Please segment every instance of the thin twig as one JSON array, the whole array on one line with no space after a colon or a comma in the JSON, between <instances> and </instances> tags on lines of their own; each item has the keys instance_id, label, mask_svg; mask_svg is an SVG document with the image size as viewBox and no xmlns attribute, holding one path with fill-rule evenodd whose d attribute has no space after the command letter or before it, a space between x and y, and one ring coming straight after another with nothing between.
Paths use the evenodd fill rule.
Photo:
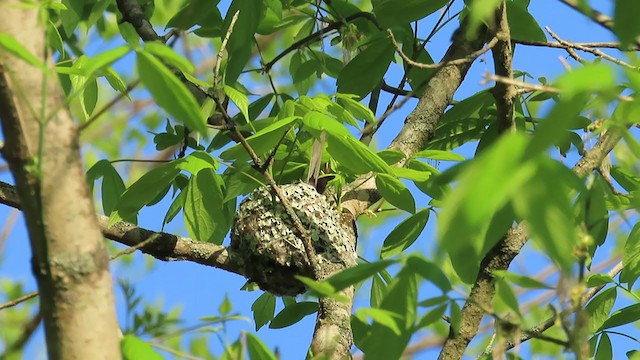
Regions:
<instances>
[{"instance_id":1,"label":"thin twig","mask_svg":"<svg viewBox=\"0 0 640 360\"><path fill-rule=\"evenodd\" d=\"M235 12L232 18L227 32L223 40L220 48L217 55L217 58L214 69L214 80L213 89L218 91L220 82L220 74L219 74L222 61L227 44L239 15L240 11L239 10ZM249 121L249 119L246 120Z\"/></svg>"},{"instance_id":2,"label":"thin twig","mask_svg":"<svg viewBox=\"0 0 640 360\"><path fill-rule=\"evenodd\" d=\"M110 256L110 260L114 260L124 255L126 255L131 254L137 250L142 248L151 243L161 237L159 233L155 233L150 236L150 237L143 241L133 246L131 246L117 253Z\"/></svg>"},{"instance_id":3,"label":"thin twig","mask_svg":"<svg viewBox=\"0 0 640 360\"><path fill-rule=\"evenodd\" d=\"M34 291L26 294L15 299L0 305L0 310L1 310L15 306L23 302L38 296L40 294L36 291Z\"/></svg>"},{"instance_id":4,"label":"thin twig","mask_svg":"<svg viewBox=\"0 0 640 360\"><path fill-rule=\"evenodd\" d=\"M616 42L583 42L579 43L574 43L572 44L587 48L605 48L616 49L622 51L635 51L640 50L640 48L625 50L620 48L620 44ZM512 42L518 44L527 46L542 47L556 48L563 49L567 46L557 42L535 41L516 39L512 39Z\"/></svg>"},{"instance_id":5,"label":"thin twig","mask_svg":"<svg viewBox=\"0 0 640 360\"><path fill-rule=\"evenodd\" d=\"M556 40L561 44L564 45L566 50L571 54L570 49L576 49L590 53L596 56L614 63L634 70L638 70L639 68L607 54L596 48L591 48L576 44L566 40L561 39L558 35L553 32L549 27L545 27L546 31ZM579 57L575 59L581 62ZM575 52L572 53L576 56Z\"/></svg>"},{"instance_id":6,"label":"thin twig","mask_svg":"<svg viewBox=\"0 0 640 360\"><path fill-rule=\"evenodd\" d=\"M435 64L427 64L416 62L414 61L403 52L399 44L396 40L391 30L387 28L387 33L389 34L391 41L397 53L409 64L417 68L424 69L437 69L441 67L448 66L454 66L461 65L473 62L477 57L487 52L494 46L497 44L498 40L496 37L492 38L483 48L477 51L471 53L465 57L448 61L442 62Z\"/></svg>"},{"instance_id":7,"label":"thin twig","mask_svg":"<svg viewBox=\"0 0 640 360\"><path fill-rule=\"evenodd\" d=\"M482 86L492 81L498 82L506 84L515 86L521 89L527 89L533 91L540 91L554 93L560 93L561 91L556 88L547 86L528 83L517 80L495 75L488 73L484 73L484 79L481 83Z\"/></svg>"}]
</instances>

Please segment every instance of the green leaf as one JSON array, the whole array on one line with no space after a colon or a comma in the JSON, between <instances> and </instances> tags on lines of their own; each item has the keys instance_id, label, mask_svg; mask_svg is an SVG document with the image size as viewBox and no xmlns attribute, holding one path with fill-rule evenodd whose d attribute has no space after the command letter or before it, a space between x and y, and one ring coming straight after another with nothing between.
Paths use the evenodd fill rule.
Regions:
<instances>
[{"instance_id":1,"label":"green leaf","mask_svg":"<svg viewBox=\"0 0 640 360\"><path fill-rule=\"evenodd\" d=\"M137 214L141 208L151 202L172 183L174 179L181 171L175 166L178 161L165 164L151 170L145 174L128 188L125 191L120 198L115 211L112 212L109 223L112 224L119 220L123 220L134 223L136 222Z\"/></svg>"},{"instance_id":2,"label":"green leaf","mask_svg":"<svg viewBox=\"0 0 640 360\"><path fill-rule=\"evenodd\" d=\"M318 311L318 303L314 302L299 302L287 306L274 317L269 326L269 328L276 329L287 327L296 323L301 320L305 317Z\"/></svg>"},{"instance_id":3,"label":"green leaf","mask_svg":"<svg viewBox=\"0 0 640 360\"><path fill-rule=\"evenodd\" d=\"M352 114L356 119L364 121L368 123L375 123L375 116L373 112L366 106L359 102L353 99L354 96L346 94L337 93L336 95L337 103L339 104Z\"/></svg>"},{"instance_id":4,"label":"green leaf","mask_svg":"<svg viewBox=\"0 0 640 360\"><path fill-rule=\"evenodd\" d=\"M219 167L218 162L213 156L208 153L204 151L198 150L191 153L180 161L176 166L180 169L188 172L193 175L197 174L200 170L208 168L210 169L217 170Z\"/></svg>"},{"instance_id":5,"label":"green leaf","mask_svg":"<svg viewBox=\"0 0 640 360\"><path fill-rule=\"evenodd\" d=\"M251 333L246 333L246 340L247 348L249 355L249 359L254 360L276 360L277 358L276 356L258 337Z\"/></svg>"},{"instance_id":6,"label":"green leaf","mask_svg":"<svg viewBox=\"0 0 640 360\"><path fill-rule=\"evenodd\" d=\"M609 337L607 333L601 333L600 340L597 347L595 355L594 360L608 360L613 359L613 351L611 342Z\"/></svg>"},{"instance_id":7,"label":"green leaf","mask_svg":"<svg viewBox=\"0 0 640 360\"><path fill-rule=\"evenodd\" d=\"M372 280L371 291L370 302L370 306L377 308L379 307L385 294L387 289L387 285L380 275L374 273Z\"/></svg>"},{"instance_id":8,"label":"green leaf","mask_svg":"<svg viewBox=\"0 0 640 360\"><path fill-rule=\"evenodd\" d=\"M640 223L636 223L625 242L622 261L623 265L623 271L620 277L620 282L628 283L630 288L640 276Z\"/></svg>"},{"instance_id":9,"label":"green leaf","mask_svg":"<svg viewBox=\"0 0 640 360\"><path fill-rule=\"evenodd\" d=\"M507 282L502 279L498 279L496 282L496 298L503 302L507 307L521 318L522 316L520 312L518 300L515 294Z\"/></svg>"},{"instance_id":10,"label":"green leaf","mask_svg":"<svg viewBox=\"0 0 640 360\"><path fill-rule=\"evenodd\" d=\"M414 323L416 319L417 295L417 280L413 272L405 268L401 270L394 280L389 284L388 291L381 304L380 309L396 314L400 318L396 322L401 331L399 336L386 326L376 322L371 326L370 335L361 341L360 348L365 354L367 359L383 360L390 359L399 359L410 339L414 329Z\"/></svg>"},{"instance_id":11,"label":"green leaf","mask_svg":"<svg viewBox=\"0 0 640 360\"><path fill-rule=\"evenodd\" d=\"M614 283L614 278L607 274L600 274L596 273L588 276L587 277L585 281L586 284L588 288Z\"/></svg>"},{"instance_id":12,"label":"green leaf","mask_svg":"<svg viewBox=\"0 0 640 360\"><path fill-rule=\"evenodd\" d=\"M180 191L181 192L177 195L167 211L163 220L163 224L167 224L172 221L179 212L183 209L185 201L186 196L186 192Z\"/></svg>"},{"instance_id":13,"label":"green leaf","mask_svg":"<svg viewBox=\"0 0 640 360\"><path fill-rule=\"evenodd\" d=\"M400 25L407 25L412 22L419 20L435 12L447 4L448 0L434 0L430 1L418 0L381 0L374 3L373 11L381 26L385 28L389 28Z\"/></svg>"},{"instance_id":14,"label":"green leaf","mask_svg":"<svg viewBox=\"0 0 640 360\"><path fill-rule=\"evenodd\" d=\"M437 150L423 150L418 152L413 155L414 158L423 158L442 161L462 161L466 159L463 156L449 151Z\"/></svg>"},{"instance_id":15,"label":"green leaf","mask_svg":"<svg viewBox=\"0 0 640 360\"><path fill-rule=\"evenodd\" d=\"M382 174L393 174L390 166L365 145L357 140L351 135L332 135L330 132L327 137L327 150L330 155L351 174L358 175L367 173L371 171Z\"/></svg>"},{"instance_id":16,"label":"green leaf","mask_svg":"<svg viewBox=\"0 0 640 360\"><path fill-rule=\"evenodd\" d=\"M206 120L201 115L199 111L200 107L193 96L186 87L169 69L153 56L139 50L137 60L137 67L141 79L157 103L170 114L190 128L198 131L204 135L206 132Z\"/></svg>"},{"instance_id":17,"label":"green leaf","mask_svg":"<svg viewBox=\"0 0 640 360\"><path fill-rule=\"evenodd\" d=\"M556 81L556 85L562 92L565 96L572 97L579 94L598 92L609 92L617 94L617 82L612 67L601 63L597 64L589 64L566 73ZM567 120L574 121L571 118Z\"/></svg>"},{"instance_id":18,"label":"green leaf","mask_svg":"<svg viewBox=\"0 0 640 360\"><path fill-rule=\"evenodd\" d=\"M530 41L535 41L546 42L547 39L545 34L533 16L528 12L526 8L515 2L511 1L507 1L506 4L507 16L511 37L514 39Z\"/></svg>"},{"instance_id":19,"label":"green leaf","mask_svg":"<svg viewBox=\"0 0 640 360\"><path fill-rule=\"evenodd\" d=\"M496 278L501 278L515 284L519 285L520 287L532 289L552 289L554 288L534 278L513 273L509 272L505 270L497 270L493 272Z\"/></svg>"},{"instance_id":20,"label":"green leaf","mask_svg":"<svg viewBox=\"0 0 640 360\"><path fill-rule=\"evenodd\" d=\"M120 340L120 345L122 353L123 360L135 360L140 359L157 360L161 360L164 358L154 350L151 345L147 343L135 336L131 334L127 334Z\"/></svg>"},{"instance_id":21,"label":"green leaf","mask_svg":"<svg viewBox=\"0 0 640 360\"><path fill-rule=\"evenodd\" d=\"M28 63L41 69L45 69L44 63L34 55L11 35L3 33L0 33L0 47L6 51L23 60Z\"/></svg>"},{"instance_id":22,"label":"green leaf","mask_svg":"<svg viewBox=\"0 0 640 360\"><path fill-rule=\"evenodd\" d=\"M631 192L636 190L640 188L640 176L637 175L619 166L615 165L611 167L610 172L614 180L627 191Z\"/></svg>"},{"instance_id":23,"label":"green leaf","mask_svg":"<svg viewBox=\"0 0 640 360\"><path fill-rule=\"evenodd\" d=\"M107 160L100 160L87 171L87 178L93 188L93 182L99 178L103 178L101 190L103 213L107 216L109 216L116 206L126 188L122 179L111 163Z\"/></svg>"},{"instance_id":24,"label":"green leaf","mask_svg":"<svg viewBox=\"0 0 640 360\"><path fill-rule=\"evenodd\" d=\"M615 0L614 21L613 28L621 43L621 48L625 48L636 43L640 34L640 24L636 15L640 13L640 3L635 0Z\"/></svg>"},{"instance_id":25,"label":"green leaf","mask_svg":"<svg viewBox=\"0 0 640 360\"><path fill-rule=\"evenodd\" d=\"M276 302L275 296L269 293L265 292L252 304L251 309L252 310L256 328L256 332L257 331L274 317L275 308Z\"/></svg>"},{"instance_id":26,"label":"green leaf","mask_svg":"<svg viewBox=\"0 0 640 360\"><path fill-rule=\"evenodd\" d=\"M616 287L612 287L604 290L591 299L585 307L585 311L589 316L588 329L588 333L592 334L602 327L602 326L609 317L610 312L614 305L617 295Z\"/></svg>"},{"instance_id":27,"label":"green leaf","mask_svg":"<svg viewBox=\"0 0 640 360\"><path fill-rule=\"evenodd\" d=\"M253 135L245 139L258 156L260 156L269 152L275 147L282 137L284 133L294 126L294 122L300 119L300 118L296 116L281 119L266 127L258 131ZM242 161L249 159L249 155L241 144L237 144L220 153L220 157L225 160L236 159Z\"/></svg>"},{"instance_id":28,"label":"green leaf","mask_svg":"<svg viewBox=\"0 0 640 360\"><path fill-rule=\"evenodd\" d=\"M450 254L453 267L464 282L472 283L475 279L484 250L490 248L493 244L484 244L485 236L494 214L516 193L520 191L529 178L533 176L537 167L534 161L522 161L526 154L527 140L521 133L503 137L467 165L458 176L459 184L455 191L450 191L442 200L444 205L439 218L438 237L441 245Z\"/></svg>"},{"instance_id":29,"label":"green leaf","mask_svg":"<svg viewBox=\"0 0 640 360\"><path fill-rule=\"evenodd\" d=\"M195 68L193 64L188 60L184 57L168 46L159 42L145 42L144 50L154 55L158 58L163 60L167 64L171 65L178 69L185 74L192 74L195 72Z\"/></svg>"},{"instance_id":30,"label":"green leaf","mask_svg":"<svg viewBox=\"0 0 640 360\"><path fill-rule=\"evenodd\" d=\"M392 331L395 335L400 336L401 334L401 330L397 322L398 320L402 320L398 314L388 311L382 309L372 308L359 308L356 313L358 317L367 317L371 318L376 322Z\"/></svg>"},{"instance_id":31,"label":"green leaf","mask_svg":"<svg viewBox=\"0 0 640 360\"><path fill-rule=\"evenodd\" d=\"M225 293L224 299L223 300L219 307L219 313L222 315L226 315L230 313L233 307L233 306L230 300L229 299L228 294Z\"/></svg>"},{"instance_id":32,"label":"green leaf","mask_svg":"<svg viewBox=\"0 0 640 360\"><path fill-rule=\"evenodd\" d=\"M581 96L574 96L570 98L562 98L549 113L545 120L538 125L535 131L527 152L530 157L538 154L545 150L550 146L558 143L567 136L565 130L573 123L575 118L580 116L580 113L584 108L589 97L583 95ZM571 74L575 73L572 70Z\"/></svg>"},{"instance_id":33,"label":"green leaf","mask_svg":"<svg viewBox=\"0 0 640 360\"><path fill-rule=\"evenodd\" d=\"M616 311L604 322L604 324L598 330L603 330L627 324L633 323L640 320L640 303L637 303Z\"/></svg>"},{"instance_id":34,"label":"green leaf","mask_svg":"<svg viewBox=\"0 0 640 360\"><path fill-rule=\"evenodd\" d=\"M461 316L462 318L461 310L458 304L454 301L453 300L450 304L451 312L450 316L450 320L451 332L457 336L460 332Z\"/></svg>"},{"instance_id":35,"label":"green leaf","mask_svg":"<svg viewBox=\"0 0 640 360\"><path fill-rule=\"evenodd\" d=\"M570 177L576 177L574 173L562 165L547 158L542 158L540 162L536 173L524 187L527 191L515 192L513 199L513 206L519 216L528 221L533 240L544 249L546 254L559 264L563 271L569 272L575 260L574 253L574 247L578 240L577 226L569 198L572 189L568 185L566 179Z\"/></svg>"},{"instance_id":36,"label":"green leaf","mask_svg":"<svg viewBox=\"0 0 640 360\"><path fill-rule=\"evenodd\" d=\"M168 22L166 26L167 28L172 27L184 30L187 30L197 24L209 27L211 27L211 19L214 19L214 25L222 26L222 19L217 6L220 0L190 0L188 4L176 13Z\"/></svg>"},{"instance_id":37,"label":"green leaf","mask_svg":"<svg viewBox=\"0 0 640 360\"><path fill-rule=\"evenodd\" d=\"M404 183L392 175L384 174L378 174L376 177L376 183L377 189L385 200L398 208L411 213L415 213L415 201L411 193Z\"/></svg>"},{"instance_id":38,"label":"green leaf","mask_svg":"<svg viewBox=\"0 0 640 360\"><path fill-rule=\"evenodd\" d=\"M421 233L426 225L429 218L430 210L428 209L423 209L405 220L394 228L389 234L384 241L381 253L381 258L387 258L399 254L413 244Z\"/></svg>"},{"instance_id":39,"label":"green leaf","mask_svg":"<svg viewBox=\"0 0 640 360\"><path fill-rule=\"evenodd\" d=\"M399 168L396 167L392 168L395 177L407 179L416 182L425 182L430 178L431 174L430 172L417 170L409 168Z\"/></svg>"},{"instance_id":40,"label":"green leaf","mask_svg":"<svg viewBox=\"0 0 640 360\"><path fill-rule=\"evenodd\" d=\"M404 153L398 150L389 149L385 149L378 152L377 151L377 155L385 161L388 165L392 165L397 163L404 159L406 157Z\"/></svg>"},{"instance_id":41,"label":"green leaf","mask_svg":"<svg viewBox=\"0 0 640 360\"><path fill-rule=\"evenodd\" d=\"M407 71L407 81L416 95L421 97L423 94L429 78L433 75L434 69L424 69L413 67L405 62L403 63L406 73ZM403 47L402 48L403 52L416 62L424 64L433 64L434 62L432 58L425 48L420 46L420 44L413 38L413 34L407 33L408 37L403 43Z\"/></svg>"},{"instance_id":42,"label":"green leaf","mask_svg":"<svg viewBox=\"0 0 640 360\"><path fill-rule=\"evenodd\" d=\"M366 263L362 263L350 268L344 270L330 277L324 281L332 285L335 290L339 291L348 287L356 284L380 272L395 262L391 260L383 260L381 261Z\"/></svg>"},{"instance_id":43,"label":"green leaf","mask_svg":"<svg viewBox=\"0 0 640 360\"><path fill-rule=\"evenodd\" d=\"M103 52L93 57L89 57L80 69L85 76L89 77L94 75L97 71L109 66L116 61L123 57L131 51L131 48L128 46L121 46L116 48Z\"/></svg>"},{"instance_id":44,"label":"green leaf","mask_svg":"<svg viewBox=\"0 0 640 360\"><path fill-rule=\"evenodd\" d=\"M351 60L343 69L337 79L338 91L343 94L353 94L362 98L377 86L379 85L390 64L393 59L395 50L389 39L383 38L370 45Z\"/></svg>"},{"instance_id":45,"label":"green leaf","mask_svg":"<svg viewBox=\"0 0 640 360\"><path fill-rule=\"evenodd\" d=\"M251 49L254 36L265 10L264 2L261 0L233 0L225 17L222 34L227 34L232 18L237 11L240 11L227 45L227 51L231 54L235 53L239 50L246 49ZM231 83L236 82L227 80L226 78L226 83Z\"/></svg>"},{"instance_id":46,"label":"green leaf","mask_svg":"<svg viewBox=\"0 0 640 360\"><path fill-rule=\"evenodd\" d=\"M223 190L224 184L220 176L214 172L212 168L206 168L193 175L185 190L186 194L185 202L183 211L185 226L187 231L191 237L200 241L211 242L217 244L221 244L228 230L229 222L225 215L225 207L223 202L224 196Z\"/></svg>"},{"instance_id":47,"label":"green leaf","mask_svg":"<svg viewBox=\"0 0 640 360\"><path fill-rule=\"evenodd\" d=\"M468 38L473 38L477 37L479 27L493 17L495 10L500 4L503 1L499 0L484 0L482 1L472 1L469 6L470 18L471 19L465 35Z\"/></svg>"},{"instance_id":48,"label":"green leaf","mask_svg":"<svg viewBox=\"0 0 640 360\"><path fill-rule=\"evenodd\" d=\"M433 283L445 293L451 290L452 286L447 276L442 271L441 267L432 262L427 260L419 254L411 254L406 262L407 267L423 278Z\"/></svg>"},{"instance_id":49,"label":"green leaf","mask_svg":"<svg viewBox=\"0 0 640 360\"><path fill-rule=\"evenodd\" d=\"M417 329L421 329L426 327L442 319L448 306L447 304L443 304L433 309L423 316L419 321L416 327Z\"/></svg>"},{"instance_id":50,"label":"green leaf","mask_svg":"<svg viewBox=\"0 0 640 360\"><path fill-rule=\"evenodd\" d=\"M251 120L249 116L248 105L249 107L249 101L247 96L239 91L225 84L224 89L225 93L229 98L238 108L245 118L246 122L252 126Z\"/></svg>"}]
</instances>

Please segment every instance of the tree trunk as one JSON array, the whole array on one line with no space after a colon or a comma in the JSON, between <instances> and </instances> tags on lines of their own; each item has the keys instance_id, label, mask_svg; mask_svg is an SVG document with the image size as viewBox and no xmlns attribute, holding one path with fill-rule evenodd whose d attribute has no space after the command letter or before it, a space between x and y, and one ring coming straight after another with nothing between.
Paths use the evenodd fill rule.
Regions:
<instances>
[{"instance_id":1,"label":"tree trunk","mask_svg":"<svg viewBox=\"0 0 640 360\"><path fill-rule=\"evenodd\" d=\"M50 359L120 359L118 331L110 273L108 269L108 257L97 222L91 197L80 160L77 129L66 109L56 74L51 69L45 72L10 54L3 51L0 55L0 115L5 142L2 154L9 164L14 178L26 220L33 257L33 268L40 294L40 309L44 319L48 354ZM27 6L16 0L0 0L0 33L9 34L37 58L50 65L46 58L44 20L35 5Z\"/></svg>"}]
</instances>

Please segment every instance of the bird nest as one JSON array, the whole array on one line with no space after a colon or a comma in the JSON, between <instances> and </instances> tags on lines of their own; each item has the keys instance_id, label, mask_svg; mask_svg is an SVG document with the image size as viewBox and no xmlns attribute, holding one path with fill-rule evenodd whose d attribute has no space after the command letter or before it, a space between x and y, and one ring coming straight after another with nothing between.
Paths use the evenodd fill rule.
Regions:
<instances>
[{"instance_id":1,"label":"bird nest","mask_svg":"<svg viewBox=\"0 0 640 360\"><path fill-rule=\"evenodd\" d=\"M236 214L231 233L231 246L241 258L246 276L249 280L258 284L260 288L273 294L292 296L302 293L306 290L305 286L293 276L298 275L313 277L313 272L310 266L301 237L277 195L266 188L260 187L242 201ZM318 193L314 187L305 183L296 183L281 186L282 191L311 238L320 267L329 263L351 263L355 258L355 253L348 229L342 223L337 209L322 195Z\"/></svg>"}]
</instances>

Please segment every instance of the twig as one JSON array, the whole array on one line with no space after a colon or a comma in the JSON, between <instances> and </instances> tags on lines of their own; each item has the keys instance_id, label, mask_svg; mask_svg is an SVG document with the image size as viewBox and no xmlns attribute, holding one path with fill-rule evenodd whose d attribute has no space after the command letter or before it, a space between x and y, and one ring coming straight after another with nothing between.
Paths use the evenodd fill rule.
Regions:
<instances>
[{"instance_id":1,"label":"twig","mask_svg":"<svg viewBox=\"0 0 640 360\"><path fill-rule=\"evenodd\" d=\"M621 51L633 51L640 50L640 48L625 50L620 48L620 44L616 42L584 42L580 43L574 43L572 44L587 48L604 48L617 49ZM542 47L556 48L563 49L567 46L557 42L535 41L516 39L512 39L512 42L518 44L527 46Z\"/></svg>"},{"instance_id":2,"label":"twig","mask_svg":"<svg viewBox=\"0 0 640 360\"><path fill-rule=\"evenodd\" d=\"M396 40L391 30L387 28L387 33L389 34L391 41L397 53L409 64L417 68L424 69L437 69L441 67L448 66L454 66L466 64L473 62L477 57L489 51L493 47L497 44L498 40L496 37L492 38L483 48L477 51L473 52L466 56L462 58L447 61L434 64L425 64L414 61L403 52L399 44Z\"/></svg>"},{"instance_id":3,"label":"twig","mask_svg":"<svg viewBox=\"0 0 640 360\"><path fill-rule=\"evenodd\" d=\"M639 68L607 54L596 48L590 48L561 39L558 35L553 32L549 27L545 27L546 31L556 40L561 44L564 45L566 50L571 54L573 53L572 57L576 58L577 61L582 62L575 52L570 49L577 49L586 52L590 53L596 56L614 63L634 70L638 70Z\"/></svg>"},{"instance_id":4,"label":"twig","mask_svg":"<svg viewBox=\"0 0 640 360\"><path fill-rule=\"evenodd\" d=\"M484 79L481 83L481 85L485 85L491 81L493 81L515 86L521 89L526 89L532 91L540 91L554 93L560 93L561 91L556 88L547 86L528 83L496 75L493 75L489 73L484 73Z\"/></svg>"},{"instance_id":5,"label":"twig","mask_svg":"<svg viewBox=\"0 0 640 360\"><path fill-rule=\"evenodd\" d=\"M240 11L239 10L235 12L232 18L227 32L223 40L220 48L217 55L217 58L214 69L214 80L213 89L218 91L220 83L220 73L219 75L220 68L226 47L229 39L233 31L236 22L239 16ZM249 121L249 119L246 120Z\"/></svg>"},{"instance_id":6,"label":"twig","mask_svg":"<svg viewBox=\"0 0 640 360\"><path fill-rule=\"evenodd\" d=\"M155 233L150 236L150 237L143 241L133 246L131 246L117 253L110 256L110 260L114 260L124 255L132 254L134 252L160 238L160 234L159 233Z\"/></svg>"},{"instance_id":7,"label":"twig","mask_svg":"<svg viewBox=\"0 0 640 360\"><path fill-rule=\"evenodd\" d=\"M36 291L34 291L26 294L15 299L7 302L3 304L0 304L0 310L1 310L15 306L23 302L38 296L40 294Z\"/></svg>"}]
</instances>

